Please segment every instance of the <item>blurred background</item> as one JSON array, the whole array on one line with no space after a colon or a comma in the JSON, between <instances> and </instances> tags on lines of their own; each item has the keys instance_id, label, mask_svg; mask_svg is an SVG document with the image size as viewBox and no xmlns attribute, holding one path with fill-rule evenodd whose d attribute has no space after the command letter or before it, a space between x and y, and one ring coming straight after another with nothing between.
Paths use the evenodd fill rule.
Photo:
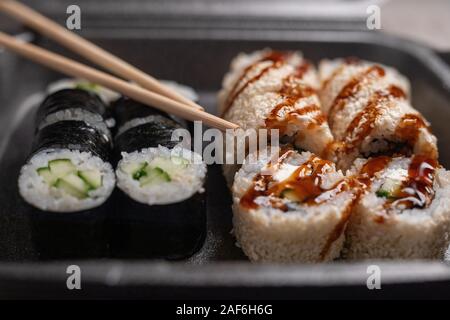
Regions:
<instances>
[{"instance_id":1,"label":"blurred background","mask_svg":"<svg viewBox=\"0 0 450 320\"><path fill-rule=\"evenodd\" d=\"M150 30L182 30L186 27L202 30L210 27L237 30L242 28L272 30L276 29L299 30L367 30L366 21L368 16L367 9L371 4L381 7L381 31L398 35L421 42L441 51L450 51L450 0L444 0L293 0L127 0L55 0L49 1L29 0L24 2L64 23L67 5L75 4L80 6L82 11L82 28L124 27L131 28L146 28ZM14 22L1 17L0 28L10 30L17 28Z\"/></svg>"}]
</instances>

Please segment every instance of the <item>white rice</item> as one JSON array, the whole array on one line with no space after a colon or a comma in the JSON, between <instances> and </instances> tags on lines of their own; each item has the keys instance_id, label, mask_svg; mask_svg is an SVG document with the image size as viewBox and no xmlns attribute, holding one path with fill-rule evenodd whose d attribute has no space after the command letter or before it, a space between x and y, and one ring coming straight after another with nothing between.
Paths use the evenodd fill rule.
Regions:
<instances>
[{"instance_id":1,"label":"white rice","mask_svg":"<svg viewBox=\"0 0 450 320\"><path fill-rule=\"evenodd\" d=\"M171 149L161 146L157 148L148 148L130 153L122 152L122 158L118 164L116 172L117 180L117 186L124 192L133 199L138 202L150 205L162 205L180 202L189 198L195 194L204 192L203 186L206 174L206 166L202 160L200 155L184 148L176 147ZM172 181L149 186L141 187L138 181L133 179L130 175L122 170L123 166L132 163L140 163L145 162L150 163L154 158L159 157L170 159L171 156L181 157L190 161L187 167L176 173L170 173Z\"/></svg>"},{"instance_id":2,"label":"white rice","mask_svg":"<svg viewBox=\"0 0 450 320\"><path fill-rule=\"evenodd\" d=\"M115 178L112 166L104 161L88 152L72 151L64 149L56 149L42 151L36 154L22 167L18 181L20 194L28 203L44 211L57 212L75 212L94 208L99 206L105 202L111 194L115 185ZM79 199L53 187L49 187L42 177L39 176L36 170L39 168L48 166L48 162L57 159L70 159L78 170L90 170L95 169L101 172L103 181L103 185L99 188L89 192L89 197L85 199Z\"/></svg>"},{"instance_id":3,"label":"white rice","mask_svg":"<svg viewBox=\"0 0 450 320\"><path fill-rule=\"evenodd\" d=\"M150 123L157 122L166 123L170 120L166 117L161 115L150 115L150 116L139 118L135 118L126 122L122 125L119 128L117 132L116 136L118 136L125 132L138 126Z\"/></svg>"},{"instance_id":4,"label":"white rice","mask_svg":"<svg viewBox=\"0 0 450 320\"><path fill-rule=\"evenodd\" d=\"M361 127L356 127L349 136L347 130L352 122L368 104L375 93L386 91L391 86L395 86L401 89L406 95L406 99L390 96L376 105L380 114L376 117L369 135L349 152L338 152L338 168L348 169L356 158L383 152L389 153L390 145L382 141L390 142L394 144L405 143L398 135L397 128L406 114L412 114L420 116L419 112L412 107L409 101L410 93L410 86L408 80L392 68L381 65L385 72L384 77L374 77L364 78L361 88L345 101L345 106L331 114L329 112L341 90L356 77L364 73L376 64L368 61L363 61L353 64L348 64L342 59L320 61L319 76L323 87L319 94L324 112L328 114L331 130L336 140L348 143L357 134ZM437 157L437 138L425 128L421 128L417 139L411 151L416 154L426 154ZM361 119L360 125L364 125L365 121Z\"/></svg>"},{"instance_id":5,"label":"white rice","mask_svg":"<svg viewBox=\"0 0 450 320\"><path fill-rule=\"evenodd\" d=\"M240 205L240 199L253 184L253 178L264 169L269 159L260 158L257 163L249 163L250 155L236 175L233 187L233 219L234 231L239 245L250 260L261 262L313 262L330 261L339 256L344 242L344 232L333 242L325 255L321 256L323 250L330 236L341 221L346 209L353 201L353 194L349 191L345 191L330 200L315 206L311 206L299 204L291 205L292 210L284 212L269 205L264 206L264 198L256 199L260 205L258 209L248 209ZM326 188L344 179L342 172L335 170L334 166L329 168L329 172L323 178L322 187ZM285 162L297 166L308 160L313 155L307 151L300 154L296 153Z\"/></svg>"},{"instance_id":6,"label":"white rice","mask_svg":"<svg viewBox=\"0 0 450 320\"><path fill-rule=\"evenodd\" d=\"M71 109L66 109L55 112L48 115L43 119L39 125L38 131L48 126L56 123L62 121L66 121L70 120L77 121L82 121L95 128L101 131L108 139L110 142L112 139L112 135L103 118L98 114L79 108L69 108Z\"/></svg>"},{"instance_id":7,"label":"white rice","mask_svg":"<svg viewBox=\"0 0 450 320\"><path fill-rule=\"evenodd\" d=\"M406 175L411 158L394 158L385 169L377 174L368 193L364 195L356 205L348 226L345 257L355 259L383 258L408 259L442 259L450 241L450 172L444 169L437 169L433 187L435 191L435 196L428 208L415 208L402 210L394 208L388 212L382 207L386 200L375 193L380 187L387 177ZM349 174L356 174L367 160L358 159Z\"/></svg>"}]
</instances>

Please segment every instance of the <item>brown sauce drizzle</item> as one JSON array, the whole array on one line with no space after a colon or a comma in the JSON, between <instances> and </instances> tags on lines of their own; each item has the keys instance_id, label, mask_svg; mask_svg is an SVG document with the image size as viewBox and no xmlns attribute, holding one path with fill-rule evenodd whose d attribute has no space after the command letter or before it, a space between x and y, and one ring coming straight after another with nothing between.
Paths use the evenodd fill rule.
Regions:
<instances>
[{"instance_id":1,"label":"brown sauce drizzle","mask_svg":"<svg viewBox=\"0 0 450 320\"><path fill-rule=\"evenodd\" d=\"M257 81L268 72L272 69L280 67L291 53L288 52L272 51L254 63L245 68L242 74L239 78L234 85L226 102L226 107L222 112L222 116L226 114L226 113L232 105L237 97L252 83ZM269 61L273 63L272 64L264 68L256 75L248 80L238 89L239 84L240 84L250 70L258 64L265 61Z\"/></svg>"},{"instance_id":2,"label":"brown sauce drizzle","mask_svg":"<svg viewBox=\"0 0 450 320\"><path fill-rule=\"evenodd\" d=\"M242 198L241 197L240 204L247 209L256 209L259 207L254 200L258 197L262 196L266 196L267 192L267 188L272 179L272 175L266 175L259 173L253 178L253 184ZM281 154L276 163L274 164L270 162L268 165L269 168L273 168L275 170L282 164L284 160L288 157L295 151L288 147L281 150L280 151ZM275 208L279 208L286 212L285 206L281 204L281 201L277 200L275 201L271 201L272 206Z\"/></svg>"},{"instance_id":3,"label":"brown sauce drizzle","mask_svg":"<svg viewBox=\"0 0 450 320\"><path fill-rule=\"evenodd\" d=\"M326 88L330 82L336 78L342 71L344 71L346 66L351 65L356 65L360 63L361 61L359 58L355 57L348 57L344 59L343 64L336 68L328 78L323 81L321 88L322 86L322 89Z\"/></svg>"},{"instance_id":4,"label":"brown sauce drizzle","mask_svg":"<svg viewBox=\"0 0 450 320\"><path fill-rule=\"evenodd\" d=\"M282 192L287 189L294 193L301 203L308 205L319 205L325 201L317 201L318 197L326 192L330 194L329 200L340 193L352 189L354 190L354 197L344 210L341 218L330 234L320 254L320 259L324 259L331 248L332 244L341 236L350 217L355 203L362 193L367 189L376 173L384 169L391 159L388 157L379 157L368 160L362 168L358 177L353 179L346 179L339 182L334 186L327 190L321 189L322 175L326 173L324 169L328 165L332 165L331 161L323 160L318 157L313 155L310 159L301 165L286 179L280 182L274 182L272 176L259 174L255 176L252 187L248 190L241 199L240 203L244 208L251 209L257 209L259 206L255 201L257 197L264 196L269 198L270 204L273 208L277 208L283 211L287 211L288 207L281 201ZM279 167L283 162L293 151L291 149L285 151L274 166Z\"/></svg>"},{"instance_id":5,"label":"brown sauce drizzle","mask_svg":"<svg viewBox=\"0 0 450 320\"><path fill-rule=\"evenodd\" d=\"M346 182L347 187L354 190L354 199L347 205L342 214L341 220L337 224L329 236L321 252L320 257L323 260L330 250L333 243L340 238L345 229L347 223L351 216L354 206L358 201L361 196L370 185L375 174L383 170L391 160L391 158L384 156L373 158L368 160L361 169L358 176L352 179L348 179Z\"/></svg>"},{"instance_id":6,"label":"brown sauce drizzle","mask_svg":"<svg viewBox=\"0 0 450 320\"><path fill-rule=\"evenodd\" d=\"M381 107L387 100L387 96L379 92L375 92L373 96L369 101L366 107L358 113L348 126L346 130L345 136L343 140L343 148L342 148L345 153L350 153L361 144L364 139L370 134L374 127L373 124L380 115L382 110Z\"/></svg>"},{"instance_id":7,"label":"brown sauce drizzle","mask_svg":"<svg viewBox=\"0 0 450 320\"><path fill-rule=\"evenodd\" d=\"M348 102L348 100L364 87L364 82L374 77L380 78L385 76L385 70L381 66L375 65L370 67L358 75L356 76L343 87L333 102L328 112L328 119L331 129L334 125L334 121L336 113L344 108Z\"/></svg>"},{"instance_id":8,"label":"brown sauce drizzle","mask_svg":"<svg viewBox=\"0 0 450 320\"><path fill-rule=\"evenodd\" d=\"M289 209L281 202L282 193L287 190L291 191L301 204L314 205L320 204L316 199L325 192L331 192L338 187L340 189L335 192L343 191L342 185L338 184L327 191L321 187L322 181L322 175L326 173L326 169L334 163L330 161L325 160L313 155L310 159L301 165L286 179L280 182L274 181L272 175L264 175L260 174L256 175L253 181L253 185L244 195L240 200L240 204L247 209L255 209L259 207L255 202L256 198L262 196L268 197L277 202L271 203L274 207L286 212ZM279 166L283 160L279 160L277 164Z\"/></svg>"},{"instance_id":9,"label":"brown sauce drizzle","mask_svg":"<svg viewBox=\"0 0 450 320\"><path fill-rule=\"evenodd\" d=\"M407 95L398 87L393 85L384 90L380 90L375 92L364 109L360 111L350 123L346 130L345 136L342 141L342 151L346 153L350 153L361 144L366 137L368 137L374 128L374 123L378 118L381 115L383 107L388 107L389 98L401 98ZM402 141L406 141L411 148L417 139L419 133L419 129L425 125L424 120L419 116L411 114L412 115L405 115L396 130L396 136L400 137ZM414 123L413 127L410 126Z\"/></svg>"},{"instance_id":10,"label":"brown sauce drizzle","mask_svg":"<svg viewBox=\"0 0 450 320\"><path fill-rule=\"evenodd\" d=\"M396 98L401 99L406 99L407 97L406 93L399 87L395 85L390 85L387 90L388 90L389 95L390 95Z\"/></svg>"},{"instance_id":11,"label":"brown sauce drizzle","mask_svg":"<svg viewBox=\"0 0 450 320\"><path fill-rule=\"evenodd\" d=\"M434 197L433 183L435 175L436 168L438 165L437 161L426 156L422 155L414 155L408 169L408 176L406 180L402 182L402 185L399 193L395 199L388 198L385 204L385 208L388 209L393 206L403 208L424 208L430 205Z\"/></svg>"},{"instance_id":12,"label":"brown sauce drizzle","mask_svg":"<svg viewBox=\"0 0 450 320\"><path fill-rule=\"evenodd\" d=\"M303 75L310 69L310 63L306 61L296 68L295 72L284 79L282 86L278 92L282 97L283 101L273 108L265 120L265 127L271 129L278 129L282 137L285 133L289 124L298 122L298 117L311 113L315 113L307 127L309 130L316 126L319 126L326 121L326 119L318 105L314 104L308 105L300 109L295 109L295 105L300 99L309 97L317 93L315 89L301 82Z\"/></svg>"},{"instance_id":13,"label":"brown sauce drizzle","mask_svg":"<svg viewBox=\"0 0 450 320\"><path fill-rule=\"evenodd\" d=\"M363 166L360 170L358 177L356 178L359 185L363 187L363 189L367 189L371 185L372 179L375 175L377 173L381 171L388 165L392 158L385 156L380 156L378 157L369 159Z\"/></svg>"},{"instance_id":14,"label":"brown sauce drizzle","mask_svg":"<svg viewBox=\"0 0 450 320\"><path fill-rule=\"evenodd\" d=\"M405 114L400 121L396 129L396 134L399 138L407 143L410 148L413 148L419 136L421 128L426 128L429 132L430 129L421 116L417 114Z\"/></svg>"},{"instance_id":15,"label":"brown sauce drizzle","mask_svg":"<svg viewBox=\"0 0 450 320\"><path fill-rule=\"evenodd\" d=\"M327 240L320 253L320 259L323 261L330 250L333 243L337 240L338 240L345 230L345 228L349 219L350 219L353 208L354 202L353 200L344 210L342 214L342 216L340 220L336 225L332 232L330 234Z\"/></svg>"}]
</instances>

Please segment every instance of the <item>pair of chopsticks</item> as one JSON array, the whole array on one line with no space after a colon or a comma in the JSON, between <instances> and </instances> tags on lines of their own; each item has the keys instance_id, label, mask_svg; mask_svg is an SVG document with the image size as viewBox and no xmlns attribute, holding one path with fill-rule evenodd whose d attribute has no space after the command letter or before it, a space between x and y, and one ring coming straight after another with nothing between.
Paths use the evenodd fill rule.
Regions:
<instances>
[{"instance_id":1,"label":"pair of chopsticks","mask_svg":"<svg viewBox=\"0 0 450 320\"><path fill-rule=\"evenodd\" d=\"M20 55L54 70L70 76L84 79L118 92L142 103L191 121L202 121L207 125L221 130L230 129L236 129L238 126L204 111L202 107L162 84L156 79L110 53L74 33L67 30L51 20L25 5L14 0L0 0L0 11L5 13L78 54L124 79L134 81L137 85L103 72L39 47L19 40L0 31L0 45Z\"/></svg>"}]
</instances>

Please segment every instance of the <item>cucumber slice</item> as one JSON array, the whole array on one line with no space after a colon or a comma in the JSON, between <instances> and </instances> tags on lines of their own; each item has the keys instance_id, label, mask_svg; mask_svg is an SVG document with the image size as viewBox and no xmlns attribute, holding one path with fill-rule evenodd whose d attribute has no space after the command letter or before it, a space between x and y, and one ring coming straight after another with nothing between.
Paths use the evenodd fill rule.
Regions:
<instances>
[{"instance_id":1,"label":"cucumber slice","mask_svg":"<svg viewBox=\"0 0 450 320\"><path fill-rule=\"evenodd\" d=\"M66 193L79 199L83 199L88 197L88 192L91 187L78 176L74 174L70 174L66 176L57 180L55 184L55 187L65 192Z\"/></svg>"},{"instance_id":2,"label":"cucumber slice","mask_svg":"<svg viewBox=\"0 0 450 320\"><path fill-rule=\"evenodd\" d=\"M85 170L83 171L79 171L79 174L80 178L84 180L92 189L96 189L102 186L102 176L100 171L98 170Z\"/></svg>"},{"instance_id":3,"label":"cucumber slice","mask_svg":"<svg viewBox=\"0 0 450 320\"><path fill-rule=\"evenodd\" d=\"M133 176L140 171L142 171L148 164L147 162L144 162L140 163L129 163L125 165L122 165L121 168L122 171L129 174Z\"/></svg>"},{"instance_id":4,"label":"cucumber slice","mask_svg":"<svg viewBox=\"0 0 450 320\"><path fill-rule=\"evenodd\" d=\"M98 93L100 88L97 84L89 82L80 82L76 84L75 89L78 89L92 92L97 93Z\"/></svg>"},{"instance_id":5,"label":"cucumber slice","mask_svg":"<svg viewBox=\"0 0 450 320\"><path fill-rule=\"evenodd\" d=\"M379 197L389 198L390 196L389 192L379 189L381 190L376 191L376 195Z\"/></svg>"},{"instance_id":6,"label":"cucumber slice","mask_svg":"<svg viewBox=\"0 0 450 320\"><path fill-rule=\"evenodd\" d=\"M50 170L53 175L57 178L63 177L76 171L76 167L72 164L71 160L67 159L58 159L50 161L49 161L48 165Z\"/></svg>"},{"instance_id":7,"label":"cucumber slice","mask_svg":"<svg viewBox=\"0 0 450 320\"><path fill-rule=\"evenodd\" d=\"M162 157L156 157L150 162L149 166L152 167L158 167L167 172L173 173L182 169L186 167L189 162L189 161L183 158L179 157L164 158Z\"/></svg>"},{"instance_id":8,"label":"cucumber slice","mask_svg":"<svg viewBox=\"0 0 450 320\"><path fill-rule=\"evenodd\" d=\"M58 178L53 175L48 167L44 167L42 168L38 168L37 171L38 175L42 177L47 184L51 186L56 182L57 179Z\"/></svg>"},{"instance_id":9,"label":"cucumber slice","mask_svg":"<svg viewBox=\"0 0 450 320\"><path fill-rule=\"evenodd\" d=\"M146 171L146 175L142 177L139 179L141 188L142 187L157 184L158 184L171 181L170 175L162 169L158 167L147 167L145 171Z\"/></svg>"}]
</instances>

